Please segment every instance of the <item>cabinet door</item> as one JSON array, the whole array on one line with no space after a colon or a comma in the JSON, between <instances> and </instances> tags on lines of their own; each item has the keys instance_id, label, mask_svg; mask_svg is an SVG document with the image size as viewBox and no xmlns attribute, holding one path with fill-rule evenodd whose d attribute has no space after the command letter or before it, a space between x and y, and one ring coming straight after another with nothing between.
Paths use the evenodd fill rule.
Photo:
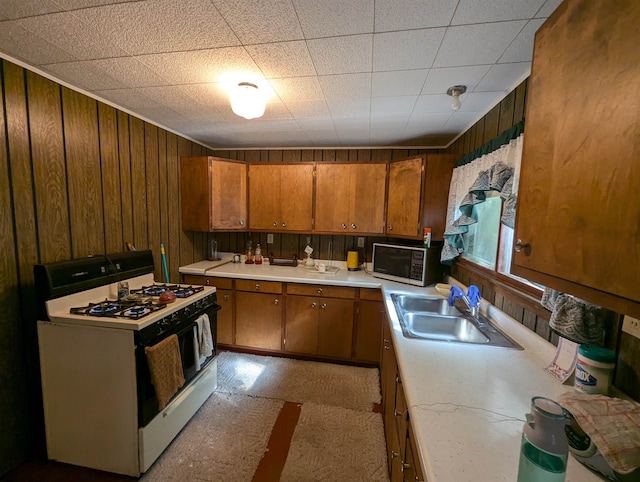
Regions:
<instances>
[{"instance_id":1,"label":"cabinet door","mask_svg":"<svg viewBox=\"0 0 640 482\"><path fill-rule=\"evenodd\" d=\"M319 310L318 333L318 355L347 359L351 358L353 326L354 304L354 300L336 299L320 299L318 308Z\"/></svg>"},{"instance_id":2,"label":"cabinet door","mask_svg":"<svg viewBox=\"0 0 640 482\"><path fill-rule=\"evenodd\" d=\"M409 422L408 428L405 453L404 480L411 482L426 482L422 469L419 454L417 451L417 446L412 425Z\"/></svg>"},{"instance_id":3,"label":"cabinet door","mask_svg":"<svg viewBox=\"0 0 640 482\"><path fill-rule=\"evenodd\" d=\"M285 338L284 347L285 351L290 352L312 354L316 354L318 345L318 302L314 297L300 296L287 296L285 315Z\"/></svg>"},{"instance_id":4,"label":"cabinet door","mask_svg":"<svg viewBox=\"0 0 640 482\"><path fill-rule=\"evenodd\" d=\"M217 343L225 345L233 345L233 291L226 289L217 289L217 303L221 306L221 310L217 314Z\"/></svg>"},{"instance_id":5,"label":"cabinet door","mask_svg":"<svg viewBox=\"0 0 640 482\"><path fill-rule=\"evenodd\" d=\"M193 231L206 232L210 230L210 220L211 192L209 162L207 157L180 157L180 185L181 207L181 219L183 231Z\"/></svg>"},{"instance_id":6,"label":"cabinet door","mask_svg":"<svg viewBox=\"0 0 640 482\"><path fill-rule=\"evenodd\" d=\"M365 164L352 164L350 209L349 234L382 234L384 230L386 179L387 163L367 163Z\"/></svg>"},{"instance_id":7,"label":"cabinet door","mask_svg":"<svg viewBox=\"0 0 640 482\"><path fill-rule=\"evenodd\" d=\"M215 230L247 230L247 167L245 163L217 160L213 159L210 164L211 168L211 228Z\"/></svg>"},{"instance_id":8,"label":"cabinet door","mask_svg":"<svg viewBox=\"0 0 640 482\"><path fill-rule=\"evenodd\" d=\"M250 225L251 229L267 229L276 230L280 225L280 203L280 175L277 166L269 164L263 164L259 165L251 164L249 167L249 203Z\"/></svg>"},{"instance_id":9,"label":"cabinet door","mask_svg":"<svg viewBox=\"0 0 640 482\"><path fill-rule=\"evenodd\" d=\"M282 307L280 295L267 293L253 293L236 291L236 345L272 350L281 350L282 330Z\"/></svg>"},{"instance_id":10,"label":"cabinet door","mask_svg":"<svg viewBox=\"0 0 640 482\"><path fill-rule=\"evenodd\" d=\"M419 238L422 221L422 188L424 173L424 157L417 157L410 159L391 162L389 166L389 182L387 208L386 232L387 236Z\"/></svg>"},{"instance_id":11,"label":"cabinet door","mask_svg":"<svg viewBox=\"0 0 640 482\"><path fill-rule=\"evenodd\" d=\"M354 356L356 360L376 363L380 363L382 338L382 329L385 318L384 303L379 301L364 300L360 299L356 320L356 330L355 351Z\"/></svg>"},{"instance_id":12,"label":"cabinet door","mask_svg":"<svg viewBox=\"0 0 640 482\"><path fill-rule=\"evenodd\" d=\"M346 232L349 224L351 189L350 179L351 169L350 164L318 164L316 168L315 225L314 230L318 232Z\"/></svg>"},{"instance_id":13,"label":"cabinet door","mask_svg":"<svg viewBox=\"0 0 640 482\"><path fill-rule=\"evenodd\" d=\"M304 231L308 232L312 230L313 186L313 164L299 164L297 165L281 165L277 166L280 173L280 210L281 214L280 223L280 229L288 231Z\"/></svg>"},{"instance_id":14,"label":"cabinet door","mask_svg":"<svg viewBox=\"0 0 640 482\"><path fill-rule=\"evenodd\" d=\"M525 132L514 241L519 239L527 246L514 254L512 273L624 313L640 316L640 294L637 289L640 260L638 237L640 206L638 200L640 144L637 140L640 131L638 67L640 63L640 51L637 47L637 26L640 22L640 2L623 2L620 8L610 8L611 3L604 0L578 0L563 3L536 33L532 71L528 86ZM581 79L567 93L566 78Z\"/></svg>"}]
</instances>

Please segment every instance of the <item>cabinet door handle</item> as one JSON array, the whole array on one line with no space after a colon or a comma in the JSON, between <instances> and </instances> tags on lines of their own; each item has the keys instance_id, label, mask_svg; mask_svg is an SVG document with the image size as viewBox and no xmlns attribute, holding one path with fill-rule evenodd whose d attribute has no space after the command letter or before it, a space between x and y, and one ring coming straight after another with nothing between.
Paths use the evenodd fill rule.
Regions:
<instances>
[{"instance_id":1,"label":"cabinet door handle","mask_svg":"<svg viewBox=\"0 0 640 482\"><path fill-rule=\"evenodd\" d=\"M322 303L321 305L321 309L325 309L327 306L327 304L326 303Z\"/></svg>"},{"instance_id":2,"label":"cabinet door handle","mask_svg":"<svg viewBox=\"0 0 640 482\"><path fill-rule=\"evenodd\" d=\"M403 471L407 470L411 469L411 465L403 461L401 465L401 472L405 472Z\"/></svg>"},{"instance_id":3,"label":"cabinet door handle","mask_svg":"<svg viewBox=\"0 0 640 482\"><path fill-rule=\"evenodd\" d=\"M394 410L394 415L397 417L402 416L403 413L395 409Z\"/></svg>"},{"instance_id":4,"label":"cabinet door handle","mask_svg":"<svg viewBox=\"0 0 640 482\"><path fill-rule=\"evenodd\" d=\"M345 223L342 223L341 226L343 229L346 229L347 227Z\"/></svg>"},{"instance_id":5,"label":"cabinet door handle","mask_svg":"<svg viewBox=\"0 0 640 482\"><path fill-rule=\"evenodd\" d=\"M523 249L527 255L530 250L530 244L526 243L525 243L520 239L518 239L515 244L514 246L514 250L518 253L520 253Z\"/></svg>"},{"instance_id":6,"label":"cabinet door handle","mask_svg":"<svg viewBox=\"0 0 640 482\"><path fill-rule=\"evenodd\" d=\"M317 303L315 302L314 301L311 305L311 308L315 308L317 307Z\"/></svg>"},{"instance_id":7,"label":"cabinet door handle","mask_svg":"<svg viewBox=\"0 0 640 482\"><path fill-rule=\"evenodd\" d=\"M255 290L258 291L260 290L260 284L256 284L255 286Z\"/></svg>"},{"instance_id":8,"label":"cabinet door handle","mask_svg":"<svg viewBox=\"0 0 640 482\"><path fill-rule=\"evenodd\" d=\"M277 221L274 221L273 224L274 227L277 227L278 225Z\"/></svg>"},{"instance_id":9,"label":"cabinet door handle","mask_svg":"<svg viewBox=\"0 0 640 482\"><path fill-rule=\"evenodd\" d=\"M400 455L397 452L393 451L391 451L391 458L396 458Z\"/></svg>"},{"instance_id":10,"label":"cabinet door handle","mask_svg":"<svg viewBox=\"0 0 640 482\"><path fill-rule=\"evenodd\" d=\"M209 286L210 285L210 281L208 278L205 282L205 285Z\"/></svg>"},{"instance_id":11,"label":"cabinet door handle","mask_svg":"<svg viewBox=\"0 0 640 482\"><path fill-rule=\"evenodd\" d=\"M274 304L277 305L279 304L279 299L276 298L274 301Z\"/></svg>"},{"instance_id":12,"label":"cabinet door handle","mask_svg":"<svg viewBox=\"0 0 640 482\"><path fill-rule=\"evenodd\" d=\"M388 225L387 228L388 231L392 231L393 227L390 225Z\"/></svg>"},{"instance_id":13,"label":"cabinet door handle","mask_svg":"<svg viewBox=\"0 0 640 482\"><path fill-rule=\"evenodd\" d=\"M355 229L357 227L355 223L352 223L351 226L352 229Z\"/></svg>"},{"instance_id":14,"label":"cabinet door handle","mask_svg":"<svg viewBox=\"0 0 640 482\"><path fill-rule=\"evenodd\" d=\"M225 301L229 301L229 295L224 295L223 297Z\"/></svg>"},{"instance_id":15,"label":"cabinet door handle","mask_svg":"<svg viewBox=\"0 0 640 482\"><path fill-rule=\"evenodd\" d=\"M242 220L239 221L240 226L244 226L245 222Z\"/></svg>"},{"instance_id":16,"label":"cabinet door handle","mask_svg":"<svg viewBox=\"0 0 640 482\"><path fill-rule=\"evenodd\" d=\"M317 291L318 294L322 294L323 292L323 288L318 288Z\"/></svg>"},{"instance_id":17,"label":"cabinet door handle","mask_svg":"<svg viewBox=\"0 0 640 482\"><path fill-rule=\"evenodd\" d=\"M286 227L286 222L283 222L282 225L282 227Z\"/></svg>"}]
</instances>

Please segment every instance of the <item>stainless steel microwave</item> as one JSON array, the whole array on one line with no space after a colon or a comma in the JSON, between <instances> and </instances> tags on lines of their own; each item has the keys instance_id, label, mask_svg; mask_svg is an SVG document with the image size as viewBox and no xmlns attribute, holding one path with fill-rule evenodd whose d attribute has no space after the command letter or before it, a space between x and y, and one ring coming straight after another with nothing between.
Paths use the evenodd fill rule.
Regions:
<instances>
[{"instance_id":1,"label":"stainless steel microwave","mask_svg":"<svg viewBox=\"0 0 640 482\"><path fill-rule=\"evenodd\" d=\"M427 255L428 249L422 247L398 245L378 243L373 243L372 264L372 274L376 277L409 284L417 286L426 286L428 274L427 269Z\"/></svg>"}]
</instances>

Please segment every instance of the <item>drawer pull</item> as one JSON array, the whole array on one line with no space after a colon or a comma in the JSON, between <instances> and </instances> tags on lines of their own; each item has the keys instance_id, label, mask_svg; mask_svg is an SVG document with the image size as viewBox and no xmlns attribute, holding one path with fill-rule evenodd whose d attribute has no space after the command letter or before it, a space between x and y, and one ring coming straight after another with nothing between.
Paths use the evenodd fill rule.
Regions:
<instances>
[{"instance_id":1,"label":"drawer pull","mask_svg":"<svg viewBox=\"0 0 640 482\"><path fill-rule=\"evenodd\" d=\"M315 302L314 301L311 305L312 308L316 308L317 307L317 303Z\"/></svg>"},{"instance_id":2,"label":"drawer pull","mask_svg":"<svg viewBox=\"0 0 640 482\"><path fill-rule=\"evenodd\" d=\"M275 299L274 302L275 305L278 305L279 303L279 299Z\"/></svg>"},{"instance_id":3,"label":"drawer pull","mask_svg":"<svg viewBox=\"0 0 640 482\"><path fill-rule=\"evenodd\" d=\"M205 285L209 286L210 285L210 281L208 278L205 282Z\"/></svg>"},{"instance_id":4,"label":"drawer pull","mask_svg":"<svg viewBox=\"0 0 640 482\"><path fill-rule=\"evenodd\" d=\"M318 291L317 289L318 294L322 294L323 293L323 289L322 288L318 288Z\"/></svg>"},{"instance_id":5,"label":"drawer pull","mask_svg":"<svg viewBox=\"0 0 640 482\"><path fill-rule=\"evenodd\" d=\"M242 220L239 221L240 226L244 226L245 222Z\"/></svg>"},{"instance_id":6,"label":"drawer pull","mask_svg":"<svg viewBox=\"0 0 640 482\"><path fill-rule=\"evenodd\" d=\"M321 309L325 309L327 306L327 304L326 303L322 303L321 305Z\"/></svg>"},{"instance_id":7,"label":"drawer pull","mask_svg":"<svg viewBox=\"0 0 640 482\"><path fill-rule=\"evenodd\" d=\"M223 298L225 301L229 301L230 298L229 295L224 295Z\"/></svg>"},{"instance_id":8,"label":"drawer pull","mask_svg":"<svg viewBox=\"0 0 640 482\"><path fill-rule=\"evenodd\" d=\"M260 289L260 284L256 284L255 286L255 290L259 291Z\"/></svg>"},{"instance_id":9,"label":"drawer pull","mask_svg":"<svg viewBox=\"0 0 640 482\"><path fill-rule=\"evenodd\" d=\"M275 221L274 220L273 226L276 227L278 226L278 223Z\"/></svg>"}]
</instances>

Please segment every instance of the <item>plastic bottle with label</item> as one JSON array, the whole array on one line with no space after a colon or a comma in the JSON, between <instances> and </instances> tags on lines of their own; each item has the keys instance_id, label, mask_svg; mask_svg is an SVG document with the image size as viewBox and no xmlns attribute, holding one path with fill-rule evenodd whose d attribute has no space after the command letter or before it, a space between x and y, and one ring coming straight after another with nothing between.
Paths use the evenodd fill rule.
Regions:
<instances>
[{"instance_id":1,"label":"plastic bottle with label","mask_svg":"<svg viewBox=\"0 0 640 482\"><path fill-rule=\"evenodd\" d=\"M259 243L256 246L254 258L254 262L256 265L263 264L263 258L261 252L261 247Z\"/></svg>"}]
</instances>

